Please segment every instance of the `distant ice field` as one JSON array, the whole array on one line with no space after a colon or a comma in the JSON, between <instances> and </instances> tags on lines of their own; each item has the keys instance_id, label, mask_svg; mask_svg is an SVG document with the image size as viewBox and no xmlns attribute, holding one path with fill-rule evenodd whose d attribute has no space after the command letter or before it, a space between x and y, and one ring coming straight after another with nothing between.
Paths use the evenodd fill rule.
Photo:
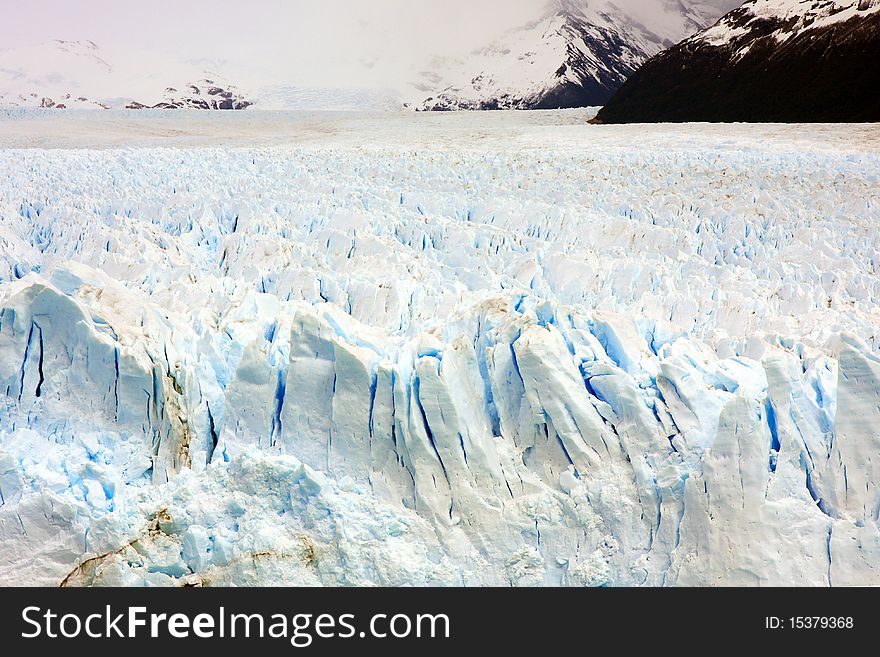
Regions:
<instances>
[{"instance_id":1,"label":"distant ice field","mask_svg":"<svg viewBox=\"0 0 880 657\"><path fill-rule=\"evenodd\" d=\"M307 112L52 111L0 112L0 583L165 585L250 583L600 585L880 583L880 331L880 128L875 125L589 125L593 111L390 114Z\"/></svg>"},{"instance_id":2,"label":"distant ice field","mask_svg":"<svg viewBox=\"0 0 880 657\"><path fill-rule=\"evenodd\" d=\"M717 124L584 126L585 122L594 117L599 107L553 111L422 112L247 111L225 111L0 109L0 148L77 148L96 149L143 146L277 146L316 143L324 146L365 143L399 145L445 144L454 148L496 147L500 144L512 147L543 149L647 146L652 143L663 149L717 148L723 151L774 146L791 150L834 150L850 153L877 153L880 148L880 131L875 124L834 125L830 124Z\"/></svg>"}]
</instances>

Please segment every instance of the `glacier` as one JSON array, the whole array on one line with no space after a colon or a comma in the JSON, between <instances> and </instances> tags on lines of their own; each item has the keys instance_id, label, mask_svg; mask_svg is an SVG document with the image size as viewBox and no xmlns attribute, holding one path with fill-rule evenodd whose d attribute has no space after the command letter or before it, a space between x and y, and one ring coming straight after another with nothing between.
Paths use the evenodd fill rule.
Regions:
<instances>
[{"instance_id":1,"label":"glacier","mask_svg":"<svg viewBox=\"0 0 880 657\"><path fill-rule=\"evenodd\" d=\"M14 113L0 124L0 361L0 583L8 585L511 585L515 586L880 585L880 244L880 135L873 126L591 126L581 111L442 116L348 115L157 119L107 111L104 125L90 115ZM68 136L59 149L43 143L58 121ZM206 136L205 124L225 130L222 144ZM10 148L27 141L30 129L39 148Z\"/></svg>"}]
</instances>

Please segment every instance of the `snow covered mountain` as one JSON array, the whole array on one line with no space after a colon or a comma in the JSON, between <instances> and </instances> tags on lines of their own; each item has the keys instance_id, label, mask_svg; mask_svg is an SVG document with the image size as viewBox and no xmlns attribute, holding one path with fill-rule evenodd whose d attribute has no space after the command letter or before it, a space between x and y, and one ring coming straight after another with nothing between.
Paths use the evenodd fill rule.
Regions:
<instances>
[{"instance_id":1,"label":"snow covered mountain","mask_svg":"<svg viewBox=\"0 0 880 657\"><path fill-rule=\"evenodd\" d=\"M241 109L251 106L270 109L321 108L399 109L405 105L416 109L468 109L577 107L602 104L647 58L713 22L731 0L555 0L538 4L533 17L520 27L507 32L484 47L461 56L428 56L426 63L391 64L397 57L374 44L361 53L354 40L344 58L332 53L314 65L328 67L326 79L312 73L300 80L293 64L290 71L265 54L252 61L238 54L238 60L212 59L202 63L176 59L169 54L124 47L104 48L91 41L51 41L0 51L0 107L69 107ZM377 65L395 71L389 80L377 73L366 74ZM333 83L343 70L350 86ZM350 85L360 70L368 80ZM280 55L281 62L295 57Z\"/></svg>"},{"instance_id":2,"label":"snow covered mountain","mask_svg":"<svg viewBox=\"0 0 880 657\"><path fill-rule=\"evenodd\" d=\"M60 41L56 40L21 48L0 50L0 107L97 108L145 108L244 109L252 103L237 87L216 74L198 67L159 56L155 53L127 52L106 52L92 41Z\"/></svg>"},{"instance_id":3,"label":"snow covered mountain","mask_svg":"<svg viewBox=\"0 0 880 657\"><path fill-rule=\"evenodd\" d=\"M90 41L54 41L29 47L0 50L0 107L108 107L100 99L87 97L83 94L92 92L92 82L96 81L99 86L113 77L114 69L102 56L97 45Z\"/></svg>"},{"instance_id":4,"label":"snow covered mountain","mask_svg":"<svg viewBox=\"0 0 880 657\"><path fill-rule=\"evenodd\" d=\"M607 0L556 0L547 4L536 19L507 33L486 47L458 59L435 59L416 87L419 96L411 105L423 110L474 109L539 109L601 105L650 56L708 25L724 12L720 7L706 2L615 3Z\"/></svg>"},{"instance_id":5,"label":"snow covered mountain","mask_svg":"<svg viewBox=\"0 0 880 657\"><path fill-rule=\"evenodd\" d=\"M723 17L717 24L653 58L634 74L599 114L597 120L608 122L685 121L880 121L880 96L875 92L880 85L880 0L751 0Z\"/></svg>"}]
</instances>

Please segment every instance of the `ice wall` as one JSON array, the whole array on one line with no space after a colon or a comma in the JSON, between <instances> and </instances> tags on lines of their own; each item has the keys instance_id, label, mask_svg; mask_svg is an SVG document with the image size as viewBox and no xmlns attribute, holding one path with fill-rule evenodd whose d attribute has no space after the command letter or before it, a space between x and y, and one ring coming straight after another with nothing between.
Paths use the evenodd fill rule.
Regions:
<instances>
[{"instance_id":1,"label":"ice wall","mask_svg":"<svg viewBox=\"0 0 880 657\"><path fill-rule=\"evenodd\" d=\"M393 147L0 152L5 179L0 195L0 582L49 584L508 584L519 585L879 584L880 363L876 339L880 285L876 236L880 158L831 152L668 150L536 153L439 148L417 153Z\"/></svg>"}]
</instances>

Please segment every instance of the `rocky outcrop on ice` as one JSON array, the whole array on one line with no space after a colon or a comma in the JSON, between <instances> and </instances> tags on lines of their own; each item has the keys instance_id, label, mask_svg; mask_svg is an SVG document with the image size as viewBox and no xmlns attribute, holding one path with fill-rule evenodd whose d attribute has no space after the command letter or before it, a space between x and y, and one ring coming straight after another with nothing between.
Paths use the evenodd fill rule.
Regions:
<instances>
[{"instance_id":1,"label":"rocky outcrop on ice","mask_svg":"<svg viewBox=\"0 0 880 657\"><path fill-rule=\"evenodd\" d=\"M0 582L57 585L389 584L636 585L727 584L867 584L880 582L878 348L877 155L829 152L677 150L616 149L561 152L542 165L532 152L359 145L349 148L56 151L3 151L0 159L11 180L0 192Z\"/></svg>"},{"instance_id":2,"label":"rocky outcrop on ice","mask_svg":"<svg viewBox=\"0 0 880 657\"><path fill-rule=\"evenodd\" d=\"M880 101L874 91L880 83L880 4L875 0L751 0L723 17L718 23L651 59L625 83L597 116L600 122L739 121L804 122L850 121L863 122L880 120Z\"/></svg>"},{"instance_id":3,"label":"rocky outcrop on ice","mask_svg":"<svg viewBox=\"0 0 880 657\"><path fill-rule=\"evenodd\" d=\"M416 84L417 96L410 104L420 110L547 109L603 105L628 77L645 61L660 50L707 26L724 11L710 2L683 2L620 3L577 0L554 0L543 5L541 13L523 26L509 31L487 46L460 58L436 58Z\"/></svg>"},{"instance_id":4,"label":"rocky outcrop on ice","mask_svg":"<svg viewBox=\"0 0 880 657\"><path fill-rule=\"evenodd\" d=\"M188 84L182 89L171 87L166 88L163 99L152 105L147 105L134 101L126 105L126 109L182 109L223 110L240 110L245 109L254 103L244 97L235 86L227 83L222 84L210 79L204 79Z\"/></svg>"}]
</instances>

